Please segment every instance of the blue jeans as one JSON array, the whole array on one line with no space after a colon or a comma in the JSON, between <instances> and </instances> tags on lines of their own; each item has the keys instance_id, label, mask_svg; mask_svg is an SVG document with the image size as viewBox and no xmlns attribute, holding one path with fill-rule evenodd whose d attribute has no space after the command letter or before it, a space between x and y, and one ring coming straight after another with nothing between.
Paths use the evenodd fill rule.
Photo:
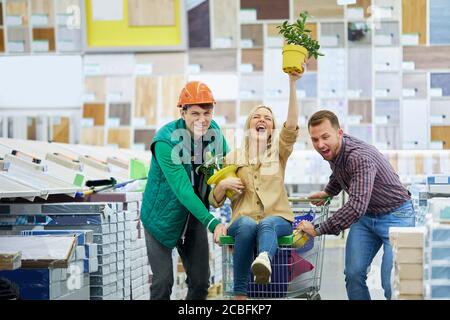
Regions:
<instances>
[{"instance_id":1,"label":"blue jeans","mask_svg":"<svg viewBox=\"0 0 450 320\"><path fill-rule=\"evenodd\" d=\"M373 259L383 244L384 252L382 259L381 272L381 281L386 299L391 299L391 289L390 282L392 265L393 265L392 249L389 238L389 227L411 227L415 226L415 213L411 201L407 201L403 205L389 213L383 214L374 214L367 212L355 223L351 226L346 244L345 267L345 279L348 298L351 300L370 300L371 298L366 283L368 271Z\"/></svg>"},{"instance_id":2,"label":"blue jeans","mask_svg":"<svg viewBox=\"0 0 450 320\"><path fill-rule=\"evenodd\" d=\"M247 295L247 290L250 279L250 268L254 258L254 253L256 242L258 246L258 254L265 251L268 252L269 258L272 260L278 248L278 237L288 235L292 233L292 227L290 222L278 216L270 216L261 220L259 224L253 219L245 216L241 216L231 224L228 230L228 234L234 238L233 265L234 287L234 295Z\"/></svg>"}]
</instances>

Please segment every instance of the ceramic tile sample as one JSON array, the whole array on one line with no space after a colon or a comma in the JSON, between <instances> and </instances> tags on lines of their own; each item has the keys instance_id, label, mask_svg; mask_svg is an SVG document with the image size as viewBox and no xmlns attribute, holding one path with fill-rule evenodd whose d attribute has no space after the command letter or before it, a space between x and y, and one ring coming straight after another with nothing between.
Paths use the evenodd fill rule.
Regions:
<instances>
[{"instance_id":1,"label":"ceramic tile sample","mask_svg":"<svg viewBox=\"0 0 450 320\"><path fill-rule=\"evenodd\" d=\"M317 97L317 73L305 73L300 80L297 81L297 96L301 101L301 99L306 97L307 98Z\"/></svg>"},{"instance_id":2,"label":"ceramic tile sample","mask_svg":"<svg viewBox=\"0 0 450 320\"><path fill-rule=\"evenodd\" d=\"M134 143L137 144L144 144L145 146L145 150L150 150L150 144L153 138L155 133L155 129L138 129L134 131Z\"/></svg>"},{"instance_id":3,"label":"ceramic tile sample","mask_svg":"<svg viewBox=\"0 0 450 320\"><path fill-rule=\"evenodd\" d=\"M242 74L240 78L240 83L239 87L240 91L240 100L248 100L263 99L264 91L263 75L256 73L250 73L248 74Z\"/></svg>"},{"instance_id":4,"label":"ceramic tile sample","mask_svg":"<svg viewBox=\"0 0 450 320\"><path fill-rule=\"evenodd\" d=\"M379 28L375 28L375 33L373 41L376 46L399 46L400 42L399 31L399 22L379 22Z\"/></svg>"},{"instance_id":5,"label":"ceramic tile sample","mask_svg":"<svg viewBox=\"0 0 450 320\"><path fill-rule=\"evenodd\" d=\"M135 117L144 118L146 125L152 125L156 124L157 107L158 95L158 79L155 77L136 77L135 88Z\"/></svg>"},{"instance_id":6,"label":"ceramic tile sample","mask_svg":"<svg viewBox=\"0 0 450 320\"><path fill-rule=\"evenodd\" d=\"M279 0L275 1L269 0L241 0L241 9L256 9L257 15L257 20L276 19L289 19L289 0Z\"/></svg>"},{"instance_id":7,"label":"ceramic tile sample","mask_svg":"<svg viewBox=\"0 0 450 320\"><path fill-rule=\"evenodd\" d=\"M247 65L246 68L248 70L247 66L251 66L251 71L263 71L263 49L242 49L241 52L241 58L242 56L241 65L241 71L242 73L242 68L245 68L242 65Z\"/></svg>"},{"instance_id":8,"label":"ceramic tile sample","mask_svg":"<svg viewBox=\"0 0 450 320\"><path fill-rule=\"evenodd\" d=\"M377 125L393 125L398 126L400 123L400 102L397 100L376 100L375 105L375 116L374 123Z\"/></svg>"},{"instance_id":9,"label":"ceramic tile sample","mask_svg":"<svg viewBox=\"0 0 450 320\"><path fill-rule=\"evenodd\" d=\"M348 103L348 118L352 116L354 116L355 120L353 121L364 124L368 124L372 123L372 111L371 104L372 104L370 100L349 100ZM348 121L350 121L349 118Z\"/></svg>"},{"instance_id":10,"label":"ceramic tile sample","mask_svg":"<svg viewBox=\"0 0 450 320\"><path fill-rule=\"evenodd\" d=\"M345 59L346 53L344 49L325 49L321 49L324 56L320 57L318 63L319 77L320 81L319 90L319 96L324 98L343 97L346 95L346 84L345 86L346 70Z\"/></svg>"},{"instance_id":11,"label":"ceramic tile sample","mask_svg":"<svg viewBox=\"0 0 450 320\"><path fill-rule=\"evenodd\" d=\"M96 128L81 128L81 133L80 142L81 144L85 144L103 146L105 143L105 135L104 128L102 127L98 127Z\"/></svg>"},{"instance_id":12,"label":"ceramic tile sample","mask_svg":"<svg viewBox=\"0 0 450 320\"><path fill-rule=\"evenodd\" d=\"M382 98L399 98L402 93L402 85L401 78L399 73L375 73L375 97Z\"/></svg>"},{"instance_id":13,"label":"ceramic tile sample","mask_svg":"<svg viewBox=\"0 0 450 320\"><path fill-rule=\"evenodd\" d=\"M191 67L196 65L196 69L200 72L224 72L222 71L237 72L237 51L234 49L217 49L213 50L209 49L193 49L189 51L188 63Z\"/></svg>"},{"instance_id":14,"label":"ceramic tile sample","mask_svg":"<svg viewBox=\"0 0 450 320\"><path fill-rule=\"evenodd\" d=\"M400 48L392 47L385 47L381 48L379 47L374 49L373 53L374 67L375 71L400 71L402 67L401 62L401 53Z\"/></svg>"},{"instance_id":15,"label":"ceramic tile sample","mask_svg":"<svg viewBox=\"0 0 450 320\"><path fill-rule=\"evenodd\" d=\"M403 62L414 62L415 69L450 69L450 46L408 46L403 48Z\"/></svg>"},{"instance_id":16,"label":"ceramic tile sample","mask_svg":"<svg viewBox=\"0 0 450 320\"><path fill-rule=\"evenodd\" d=\"M450 28L450 3L445 0L429 0L430 20L430 44L450 44L450 35L448 31Z\"/></svg>"},{"instance_id":17,"label":"ceramic tile sample","mask_svg":"<svg viewBox=\"0 0 450 320\"><path fill-rule=\"evenodd\" d=\"M444 100L431 100L430 107L430 123L433 124L437 125L441 124L442 125L450 125L450 105L448 101Z\"/></svg>"},{"instance_id":18,"label":"ceramic tile sample","mask_svg":"<svg viewBox=\"0 0 450 320\"><path fill-rule=\"evenodd\" d=\"M141 75L158 75L179 74L184 72L186 68L186 59L187 53L182 53L167 52L163 53L139 53L135 54L136 68L141 68L145 71L138 73Z\"/></svg>"},{"instance_id":19,"label":"ceramic tile sample","mask_svg":"<svg viewBox=\"0 0 450 320\"><path fill-rule=\"evenodd\" d=\"M427 73L403 73L403 91L402 93L403 97L409 97L407 98L413 97L423 99L427 98Z\"/></svg>"},{"instance_id":20,"label":"ceramic tile sample","mask_svg":"<svg viewBox=\"0 0 450 320\"><path fill-rule=\"evenodd\" d=\"M27 28L21 27L9 27L7 30L7 35L8 43L9 45L7 47L8 51L13 51L11 47L12 47L12 43L19 44L17 50L14 50L14 52L30 52L31 47L30 46L30 36Z\"/></svg>"},{"instance_id":21,"label":"ceramic tile sample","mask_svg":"<svg viewBox=\"0 0 450 320\"><path fill-rule=\"evenodd\" d=\"M53 121L52 132L53 130L53 135L51 140L54 142L67 143L69 143L70 133L70 118L68 117L58 117L57 122Z\"/></svg>"},{"instance_id":22,"label":"ceramic tile sample","mask_svg":"<svg viewBox=\"0 0 450 320\"><path fill-rule=\"evenodd\" d=\"M375 144L379 146L383 146L383 149L401 149L400 138L400 129L398 126L386 125L376 126L375 132L376 132Z\"/></svg>"},{"instance_id":23,"label":"ceramic tile sample","mask_svg":"<svg viewBox=\"0 0 450 320\"><path fill-rule=\"evenodd\" d=\"M34 28L32 29L33 39L35 41L48 41L48 51L55 51L55 35L54 28Z\"/></svg>"},{"instance_id":24,"label":"ceramic tile sample","mask_svg":"<svg viewBox=\"0 0 450 320\"><path fill-rule=\"evenodd\" d=\"M345 42L346 33L345 28L345 23L327 23L323 22L320 27L321 31L319 42L320 40L321 47L343 47Z\"/></svg>"},{"instance_id":25,"label":"ceramic tile sample","mask_svg":"<svg viewBox=\"0 0 450 320\"><path fill-rule=\"evenodd\" d=\"M427 43L427 0L417 0L413 1L403 0L402 3L402 34L419 34L419 44L424 45ZM433 22L433 18L429 20L431 25Z\"/></svg>"},{"instance_id":26,"label":"ceramic tile sample","mask_svg":"<svg viewBox=\"0 0 450 320\"><path fill-rule=\"evenodd\" d=\"M372 52L371 48L366 48L362 47L360 48L349 48L347 52L348 52L348 63L350 67L348 69L348 93L349 97L355 97L357 98L362 97L366 98L372 96Z\"/></svg>"},{"instance_id":27,"label":"ceramic tile sample","mask_svg":"<svg viewBox=\"0 0 450 320\"><path fill-rule=\"evenodd\" d=\"M115 102L118 101L131 102L133 98L133 82L132 77L125 77L119 76L121 77L108 77L106 80L106 90L107 100Z\"/></svg>"},{"instance_id":28,"label":"ceramic tile sample","mask_svg":"<svg viewBox=\"0 0 450 320\"><path fill-rule=\"evenodd\" d=\"M128 16L129 26L135 27L156 26L172 26L176 24L175 15L175 0L128 0Z\"/></svg>"},{"instance_id":29,"label":"ceramic tile sample","mask_svg":"<svg viewBox=\"0 0 450 320\"><path fill-rule=\"evenodd\" d=\"M207 0L200 3L194 7L188 10L188 18L189 40L189 48L206 47L210 47L210 16L209 14L210 2L211 1Z\"/></svg>"},{"instance_id":30,"label":"ceramic tile sample","mask_svg":"<svg viewBox=\"0 0 450 320\"><path fill-rule=\"evenodd\" d=\"M85 103L83 106L83 118L90 118L94 119L94 126L103 126L105 123L105 105L100 103Z\"/></svg>"},{"instance_id":31,"label":"ceramic tile sample","mask_svg":"<svg viewBox=\"0 0 450 320\"><path fill-rule=\"evenodd\" d=\"M236 122L237 118L236 101L220 101L215 105L214 112L214 119L217 121L218 118L222 118L223 121L224 119L224 124L229 124L234 123ZM219 124L222 126L223 124Z\"/></svg>"},{"instance_id":32,"label":"ceramic tile sample","mask_svg":"<svg viewBox=\"0 0 450 320\"><path fill-rule=\"evenodd\" d=\"M438 90L442 89L442 96L450 96L450 73L431 73L431 88L434 89L438 89Z\"/></svg>"},{"instance_id":33,"label":"ceramic tile sample","mask_svg":"<svg viewBox=\"0 0 450 320\"><path fill-rule=\"evenodd\" d=\"M301 11L307 11L310 15L318 19L323 18L343 18L344 14L344 6L337 5L336 0L294 0L294 16L297 17Z\"/></svg>"},{"instance_id":34,"label":"ceramic tile sample","mask_svg":"<svg viewBox=\"0 0 450 320\"><path fill-rule=\"evenodd\" d=\"M356 0L356 4L348 5L348 10L351 11L355 12L354 8L355 9L358 9L358 15L355 17L350 14L348 14L348 19L353 19L353 17L357 19L362 18L367 18L371 16L371 10L370 8L371 4L371 0Z\"/></svg>"},{"instance_id":35,"label":"ceramic tile sample","mask_svg":"<svg viewBox=\"0 0 450 320\"><path fill-rule=\"evenodd\" d=\"M64 52L81 51L81 33L79 30L75 29L71 29L64 27L62 27L57 29L57 50L60 51Z\"/></svg>"},{"instance_id":36,"label":"ceramic tile sample","mask_svg":"<svg viewBox=\"0 0 450 320\"><path fill-rule=\"evenodd\" d=\"M370 46L372 41L372 32L369 25L366 22L348 22L347 27L347 35L348 43L350 47L359 46Z\"/></svg>"},{"instance_id":37,"label":"ceramic tile sample","mask_svg":"<svg viewBox=\"0 0 450 320\"><path fill-rule=\"evenodd\" d=\"M450 126L432 126L431 129L431 141L442 141L443 143L443 148L446 149L450 149Z\"/></svg>"},{"instance_id":38,"label":"ceramic tile sample","mask_svg":"<svg viewBox=\"0 0 450 320\"><path fill-rule=\"evenodd\" d=\"M376 17L380 19L395 19L399 20L400 19L402 10L402 6L401 1L397 0L372 0L372 4L374 7L372 14Z\"/></svg>"},{"instance_id":39,"label":"ceramic tile sample","mask_svg":"<svg viewBox=\"0 0 450 320\"><path fill-rule=\"evenodd\" d=\"M258 47L263 46L263 24L242 24L241 27L241 47L246 47L251 45L251 47Z\"/></svg>"},{"instance_id":40,"label":"ceramic tile sample","mask_svg":"<svg viewBox=\"0 0 450 320\"><path fill-rule=\"evenodd\" d=\"M401 123L404 124L402 128L402 140L403 148L408 149L426 149L428 146L428 133L429 127L427 124L427 100L411 100L403 99L402 116Z\"/></svg>"},{"instance_id":41,"label":"ceramic tile sample","mask_svg":"<svg viewBox=\"0 0 450 320\"><path fill-rule=\"evenodd\" d=\"M31 16L38 15L46 16L48 22L47 25L52 25L54 20L54 16L53 1L49 0L32 0L31 3Z\"/></svg>"},{"instance_id":42,"label":"ceramic tile sample","mask_svg":"<svg viewBox=\"0 0 450 320\"><path fill-rule=\"evenodd\" d=\"M128 126L132 123L130 123L131 111L131 104L129 103L111 103L109 106L109 118L119 118L120 120L119 126Z\"/></svg>"},{"instance_id":43,"label":"ceramic tile sample","mask_svg":"<svg viewBox=\"0 0 450 320\"><path fill-rule=\"evenodd\" d=\"M109 130L108 128L108 134L107 143L110 144L116 145L120 148L128 148L130 147L131 137L131 130L128 128L113 128L115 129L110 128Z\"/></svg>"},{"instance_id":44,"label":"ceramic tile sample","mask_svg":"<svg viewBox=\"0 0 450 320\"><path fill-rule=\"evenodd\" d=\"M238 0L222 0L220 1L213 1L213 26L212 30L213 30L212 46L215 48L229 48L237 46L238 38Z\"/></svg>"},{"instance_id":45,"label":"ceramic tile sample","mask_svg":"<svg viewBox=\"0 0 450 320\"><path fill-rule=\"evenodd\" d=\"M175 119L179 117L179 111L177 107L178 99L180 93L185 84L185 79L184 75L174 75L172 76L165 76L161 77L162 81L162 116L168 119Z\"/></svg>"},{"instance_id":46,"label":"ceramic tile sample","mask_svg":"<svg viewBox=\"0 0 450 320\"><path fill-rule=\"evenodd\" d=\"M29 21L29 12L28 1L26 0L20 0L16 1L8 1L4 3L5 7L5 15L8 16L13 16L20 17L21 19L21 25L25 26L28 25Z\"/></svg>"},{"instance_id":47,"label":"ceramic tile sample","mask_svg":"<svg viewBox=\"0 0 450 320\"><path fill-rule=\"evenodd\" d=\"M85 82L84 91L85 95L89 97L88 100L93 101L102 102L106 100L106 94L105 96L106 88L106 79L103 77L87 77L85 78Z\"/></svg>"}]
</instances>

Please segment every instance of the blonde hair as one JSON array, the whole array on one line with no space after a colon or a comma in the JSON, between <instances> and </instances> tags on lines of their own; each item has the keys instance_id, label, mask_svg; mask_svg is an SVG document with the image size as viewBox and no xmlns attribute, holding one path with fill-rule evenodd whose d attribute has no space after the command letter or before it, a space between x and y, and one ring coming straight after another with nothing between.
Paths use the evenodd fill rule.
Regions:
<instances>
[{"instance_id":1,"label":"blonde hair","mask_svg":"<svg viewBox=\"0 0 450 320\"><path fill-rule=\"evenodd\" d=\"M271 108L265 105L259 105L252 108L248 116L244 125L244 135L243 139L242 148L245 163L249 165L250 159L249 160L250 140L249 136L250 132L250 123L253 116L259 108L264 108L269 110L272 115L273 129L271 134L268 138L267 143L267 148L265 152L264 158L270 158L279 154L274 150L278 148L278 143L275 143L278 141L276 133L277 126L274 113Z\"/></svg>"}]
</instances>

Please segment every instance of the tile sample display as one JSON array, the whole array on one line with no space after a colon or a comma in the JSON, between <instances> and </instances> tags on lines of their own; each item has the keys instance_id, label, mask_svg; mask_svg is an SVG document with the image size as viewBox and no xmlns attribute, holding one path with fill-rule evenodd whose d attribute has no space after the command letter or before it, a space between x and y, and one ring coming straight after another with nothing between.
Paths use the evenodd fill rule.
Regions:
<instances>
[{"instance_id":1,"label":"tile sample display","mask_svg":"<svg viewBox=\"0 0 450 320\"><path fill-rule=\"evenodd\" d=\"M402 3L402 34L417 34L419 37L419 44L426 45L427 41L427 0L417 0L413 1L403 0ZM430 23L433 24L433 19L430 19Z\"/></svg>"},{"instance_id":2,"label":"tile sample display","mask_svg":"<svg viewBox=\"0 0 450 320\"><path fill-rule=\"evenodd\" d=\"M85 100L88 100L94 102L101 102L105 101L106 97L105 91L106 89L106 79L103 77L86 77L85 80L84 90L85 94Z\"/></svg>"},{"instance_id":3,"label":"tile sample display","mask_svg":"<svg viewBox=\"0 0 450 320\"><path fill-rule=\"evenodd\" d=\"M371 7L371 0L356 0L356 4L352 4L347 6L347 17L350 19L354 19L369 18L371 15L371 10L370 5Z\"/></svg>"},{"instance_id":4,"label":"tile sample display","mask_svg":"<svg viewBox=\"0 0 450 320\"><path fill-rule=\"evenodd\" d=\"M174 75L170 76L162 76L162 109L163 123L170 119L172 120L179 117L179 109L177 108L178 98L181 91L185 84L185 79L184 75Z\"/></svg>"},{"instance_id":5,"label":"tile sample display","mask_svg":"<svg viewBox=\"0 0 450 320\"><path fill-rule=\"evenodd\" d=\"M409 97L407 98L413 97L423 99L427 98L427 73L403 73L403 88L402 93L403 97Z\"/></svg>"},{"instance_id":6,"label":"tile sample display","mask_svg":"<svg viewBox=\"0 0 450 320\"><path fill-rule=\"evenodd\" d=\"M5 50L4 35L4 31L2 27L0 27L0 52L4 52Z\"/></svg>"},{"instance_id":7,"label":"tile sample display","mask_svg":"<svg viewBox=\"0 0 450 320\"><path fill-rule=\"evenodd\" d=\"M426 149L428 145L428 134L429 128L427 124L427 100L411 100L403 99L402 116L401 123L403 124L402 143L404 149Z\"/></svg>"},{"instance_id":8,"label":"tile sample display","mask_svg":"<svg viewBox=\"0 0 450 320\"><path fill-rule=\"evenodd\" d=\"M429 0L430 30L430 44L450 44L450 35L448 31L450 28L450 3L445 0Z\"/></svg>"},{"instance_id":9,"label":"tile sample display","mask_svg":"<svg viewBox=\"0 0 450 320\"><path fill-rule=\"evenodd\" d=\"M325 18L343 18L344 14L344 6L337 5L336 0L294 0L294 16L297 17L300 12L306 11L312 16L318 19Z\"/></svg>"},{"instance_id":10,"label":"tile sample display","mask_svg":"<svg viewBox=\"0 0 450 320\"><path fill-rule=\"evenodd\" d=\"M378 148L383 149L390 149L388 150L397 149L401 149L400 136L400 128L397 126L379 125L381 126L376 126L375 130L376 134L375 140L375 144Z\"/></svg>"},{"instance_id":11,"label":"tile sample display","mask_svg":"<svg viewBox=\"0 0 450 320\"><path fill-rule=\"evenodd\" d=\"M83 118L92 118L94 121L93 125L96 126L103 126L105 123L105 105L101 103L85 103L83 106Z\"/></svg>"},{"instance_id":12,"label":"tile sample display","mask_svg":"<svg viewBox=\"0 0 450 320\"><path fill-rule=\"evenodd\" d=\"M210 0L205 0L193 7L188 9L188 19L189 41L189 48L206 47L210 47L210 14L209 16Z\"/></svg>"},{"instance_id":13,"label":"tile sample display","mask_svg":"<svg viewBox=\"0 0 450 320\"><path fill-rule=\"evenodd\" d=\"M175 15L175 0L128 0L128 20L129 26L137 27L156 26L172 26L176 24Z\"/></svg>"},{"instance_id":14,"label":"tile sample display","mask_svg":"<svg viewBox=\"0 0 450 320\"><path fill-rule=\"evenodd\" d=\"M375 46L400 46L399 26L399 22L380 22L379 27L375 28L374 33L374 38L373 43L374 41Z\"/></svg>"},{"instance_id":15,"label":"tile sample display","mask_svg":"<svg viewBox=\"0 0 450 320\"><path fill-rule=\"evenodd\" d=\"M264 68L265 72L263 73L264 79L264 91L265 97L270 99L279 98L288 98L289 82L287 74L282 72L282 56L279 49L264 49Z\"/></svg>"},{"instance_id":16,"label":"tile sample display","mask_svg":"<svg viewBox=\"0 0 450 320\"><path fill-rule=\"evenodd\" d=\"M51 140L54 142L67 143L69 143L70 133L70 118L68 117L58 117L55 119L54 117L52 127L53 135Z\"/></svg>"},{"instance_id":17,"label":"tile sample display","mask_svg":"<svg viewBox=\"0 0 450 320\"><path fill-rule=\"evenodd\" d=\"M305 73L299 81L297 81L297 96L300 100L303 98L312 98L317 97L317 73Z\"/></svg>"},{"instance_id":18,"label":"tile sample display","mask_svg":"<svg viewBox=\"0 0 450 320\"><path fill-rule=\"evenodd\" d=\"M446 100L436 100L432 99L430 105L430 121L431 125L450 125L450 105L448 101Z\"/></svg>"},{"instance_id":19,"label":"tile sample display","mask_svg":"<svg viewBox=\"0 0 450 320\"><path fill-rule=\"evenodd\" d=\"M319 58L318 65L320 83L319 88L319 96L323 98L344 97L346 94L346 86L345 82L346 74L346 67L345 62L346 50L342 49L328 49L321 49L324 56Z\"/></svg>"},{"instance_id":20,"label":"tile sample display","mask_svg":"<svg viewBox=\"0 0 450 320\"><path fill-rule=\"evenodd\" d=\"M402 92L401 84L401 78L399 73L383 73L375 73L375 97L380 98L399 98Z\"/></svg>"},{"instance_id":21,"label":"tile sample display","mask_svg":"<svg viewBox=\"0 0 450 320\"><path fill-rule=\"evenodd\" d=\"M7 46L9 52L30 52L31 47L30 46L30 37L28 29L23 27L9 27L7 30L7 37L8 41Z\"/></svg>"},{"instance_id":22,"label":"tile sample display","mask_svg":"<svg viewBox=\"0 0 450 320\"><path fill-rule=\"evenodd\" d=\"M236 101L218 101L214 108L214 120L219 123L219 124L222 128L225 125L229 125L236 122L237 118L236 105ZM218 122L223 121L223 124Z\"/></svg>"},{"instance_id":23,"label":"tile sample display","mask_svg":"<svg viewBox=\"0 0 450 320\"><path fill-rule=\"evenodd\" d=\"M241 27L241 47L262 47L263 45L263 24L242 24Z\"/></svg>"},{"instance_id":24,"label":"tile sample display","mask_svg":"<svg viewBox=\"0 0 450 320\"><path fill-rule=\"evenodd\" d=\"M431 129L431 141L442 141L443 143L443 148L446 149L450 149L450 126L432 126Z\"/></svg>"},{"instance_id":25,"label":"tile sample display","mask_svg":"<svg viewBox=\"0 0 450 320\"><path fill-rule=\"evenodd\" d=\"M373 54L374 67L375 71L400 71L402 67L400 58L401 52L399 48L393 47L384 47L382 48L378 47L374 49Z\"/></svg>"},{"instance_id":26,"label":"tile sample display","mask_svg":"<svg viewBox=\"0 0 450 320\"><path fill-rule=\"evenodd\" d=\"M109 118L118 118L120 122L119 123L120 126L128 126L132 123L130 123L131 109L131 104L129 103L111 103L109 106Z\"/></svg>"},{"instance_id":27,"label":"tile sample display","mask_svg":"<svg viewBox=\"0 0 450 320\"><path fill-rule=\"evenodd\" d=\"M118 77L114 77L110 77L106 78L106 90L107 100L113 102L131 102L133 98L133 87L132 85L133 81L131 77L122 76Z\"/></svg>"},{"instance_id":28,"label":"tile sample display","mask_svg":"<svg viewBox=\"0 0 450 320\"><path fill-rule=\"evenodd\" d=\"M53 3L55 3L51 0L32 0L31 3L31 24L34 25L44 25L48 26L53 24L54 20L54 12ZM37 18L40 21L32 21ZM48 23L43 23L46 21Z\"/></svg>"},{"instance_id":29,"label":"tile sample display","mask_svg":"<svg viewBox=\"0 0 450 320\"><path fill-rule=\"evenodd\" d=\"M320 41L321 47L344 47L346 34L345 25L344 23L321 23L320 29L321 29Z\"/></svg>"},{"instance_id":30,"label":"tile sample display","mask_svg":"<svg viewBox=\"0 0 450 320\"><path fill-rule=\"evenodd\" d=\"M57 50L62 52L66 52L81 51L81 34L80 30L67 28L68 27L60 27L57 31Z\"/></svg>"},{"instance_id":31,"label":"tile sample display","mask_svg":"<svg viewBox=\"0 0 450 320\"><path fill-rule=\"evenodd\" d=\"M369 100L349 100L348 103L348 114L349 114L348 118L351 117L355 117L355 122L358 122L364 124L368 124L372 123L372 114L371 101ZM346 120L349 121L349 119Z\"/></svg>"},{"instance_id":32,"label":"tile sample display","mask_svg":"<svg viewBox=\"0 0 450 320\"><path fill-rule=\"evenodd\" d=\"M249 71L263 71L263 49L242 49L241 54L242 54L241 67L241 73L244 66L242 65L245 65L246 69L249 69Z\"/></svg>"},{"instance_id":33,"label":"tile sample display","mask_svg":"<svg viewBox=\"0 0 450 320\"><path fill-rule=\"evenodd\" d=\"M402 5L400 1L398 0L373 0L372 3L372 15L381 20L388 19L393 19L400 20L401 16L402 9Z\"/></svg>"},{"instance_id":34,"label":"tile sample display","mask_svg":"<svg viewBox=\"0 0 450 320\"><path fill-rule=\"evenodd\" d=\"M144 119L144 125L152 125L156 124L158 93L158 79L155 77L136 77L135 86L135 117Z\"/></svg>"},{"instance_id":35,"label":"tile sample display","mask_svg":"<svg viewBox=\"0 0 450 320\"><path fill-rule=\"evenodd\" d=\"M372 69L370 68L372 61L372 50L369 48L351 48L347 51L348 53L348 64L351 66L359 66L357 67L348 67L348 94L349 98L357 98L362 97L367 98L372 96Z\"/></svg>"},{"instance_id":36,"label":"tile sample display","mask_svg":"<svg viewBox=\"0 0 450 320\"><path fill-rule=\"evenodd\" d=\"M186 53L180 53L167 52L163 53L139 53L135 55L135 67L134 74L141 76L160 75L179 74L185 71L186 67Z\"/></svg>"},{"instance_id":37,"label":"tile sample display","mask_svg":"<svg viewBox=\"0 0 450 320\"><path fill-rule=\"evenodd\" d=\"M131 132L129 128L110 128L109 130L108 128L108 133L107 144L117 145L120 148L129 148L130 146Z\"/></svg>"},{"instance_id":38,"label":"tile sample display","mask_svg":"<svg viewBox=\"0 0 450 320\"><path fill-rule=\"evenodd\" d=\"M377 125L393 125L398 127L400 123L400 102L397 100L376 100L375 105L375 116L374 123Z\"/></svg>"},{"instance_id":39,"label":"tile sample display","mask_svg":"<svg viewBox=\"0 0 450 320\"><path fill-rule=\"evenodd\" d=\"M414 62L414 69L450 69L450 46L408 46L403 48L403 62Z\"/></svg>"},{"instance_id":40,"label":"tile sample display","mask_svg":"<svg viewBox=\"0 0 450 320\"><path fill-rule=\"evenodd\" d=\"M233 48L237 46L238 38L238 0L222 0L218 1L212 1L213 9L213 18L212 25L213 23L212 47L217 48Z\"/></svg>"},{"instance_id":41,"label":"tile sample display","mask_svg":"<svg viewBox=\"0 0 450 320\"><path fill-rule=\"evenodd\" d=\"M224 72L222 71L237 72L237 51L234 49L217 49L213 50L209 49L193 49L189 51L188 63L191 68L195 69L199 72Z\"/></svg>"},{"instance_id":42,"label":"tile sample display","mask_svg":"<svg viewBox=\"0 0 450 320\"><path fill-rule=\"evenodd\" d=\"M264 93L264 88L263 75L258 73L250 73L246 74L241 74L240 81L240 100L248 100L263 99Z\"/></svg>"},{"instance_id":43,"label":"tile sample display","mask_svg":"<svg viewBox=\"0 0 450 320\"><path fill-rule=\"evenodd\" d=\"M357 137L367 143L371 144L372 142L372 128L371 126L359 125L349 125L348 127L348 131L350 135Z\"/></svg>"},{"instance_id":44,"label":"tile sample display","mask_svg":"<svg viewBox=\"0 0 450 320\"><path fill-rule=\"evenodd\" d=\"M105 132L103 127L98 127L96 128L82 128L81 131L80 143L83 144L102 146L105 144Z\"/></svg>"},{"instance_id":45,"label":"tile sample display","mask_svg":"<svg viewBox=\"0 0 450 320\"><path fill-rule=\"evenodd\" d=\"M32 31L33 37L33 41L39 41L48 42L48 45L44 46L47 48L43 48L42 51L55 51L55 33L53 28L33 28ZM33 51L38 51L35 47ZM44 49L49 48L46 50Z\"/></svg>"},{"instance_id":46,"label":"tile sample display","mask_svg":"<svg viewBox=\"0 0 450 320\"><path fill-rule=\"evenodd\" d=\"M134 131L134 144L137 144L144 145L145 150L150 150L150 144L153 138L155 133L155 129L138 129Z\"/></svg>"},{"instance_id":47,"label":"tile sample display","mask_svg":"<svg viewBox=\"0 0 450 320\"><path fill-rule=\"evenodd\" d=\"M8 17L14 17L14 25L18 25L27 26L29 22L29 9L28 4L29 4L27 0L20 0L16 1L8 1L2 5L5 5L5 12L6 20L8 20ZM6 21L5 24L11 24Z\"/></svg>"},{"instance_id":48,"label":"tile sample display","mask_svg":"<svg viewBox=\"0 0 450 320\"><path fill-rule=\"evenodd\" d=\"M241 9L256 9L256 15L258 20L279 19L289 19L289 0L279 0L275 1L269 0L241 0Z\"/></svg>"},{"instance_id":49,"label":"tile sample display","mask_svg":"<svg viewBox=\"0 0 450 320\"><path fill-rule=\"evenodd\" d=\"M450 96L450 73L431 73L431 88L436 92L441 90L442 96ZM436 94L432 94L435 95L439 95L437 92Z\"/></svg>"}]
</instances>

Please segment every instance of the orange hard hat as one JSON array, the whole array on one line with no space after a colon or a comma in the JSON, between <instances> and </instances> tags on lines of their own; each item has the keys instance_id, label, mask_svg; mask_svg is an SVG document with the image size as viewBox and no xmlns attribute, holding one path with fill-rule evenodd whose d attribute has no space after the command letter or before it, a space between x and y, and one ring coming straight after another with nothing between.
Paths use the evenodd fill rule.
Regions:
<instances>
[{"instance_id":1,"label":"orange hard hat","mask_svg":"<svg viewBox=\"0 0 450 320\"><path fill-rule=\"evenodd\" d=\"M181 108L185 105L206 104L212 104L216 103L213 96L211 91L206 84L198 81L192 81L187 83L180 93L178 102L177 107Z\"/></svg>"}]
</instances>

